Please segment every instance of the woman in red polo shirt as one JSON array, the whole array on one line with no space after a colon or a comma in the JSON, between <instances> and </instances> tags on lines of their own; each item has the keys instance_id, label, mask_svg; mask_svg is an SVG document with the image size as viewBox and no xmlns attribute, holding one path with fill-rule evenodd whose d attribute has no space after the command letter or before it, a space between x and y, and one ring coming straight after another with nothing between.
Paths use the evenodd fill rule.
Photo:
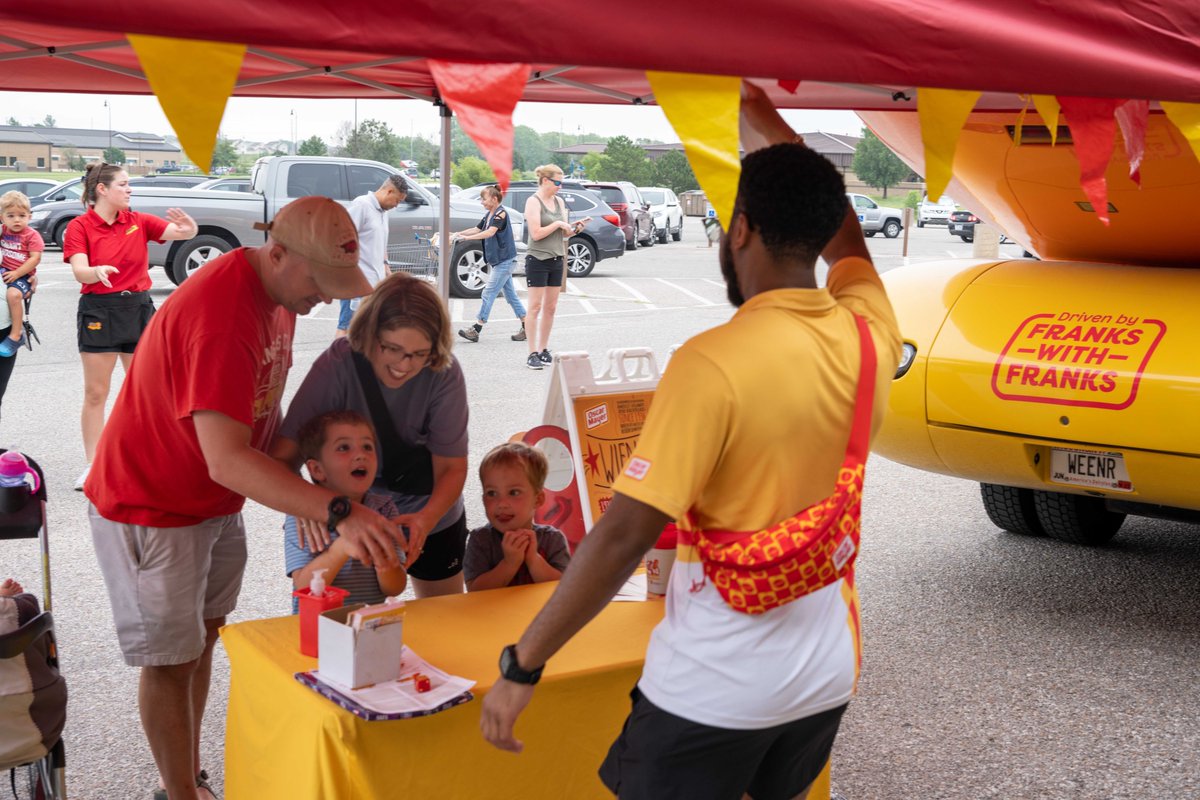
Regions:
<instances>
[{"instance_id":1,"label":"woman in red polo shirt","mask_svg":"<svg viewBox=\"0 0 1200 800\"><path fill-rule=\"evenodd\" d=\"M69 223L64 239L63 256L82 285L77 317L78 344L84 371L85 393L81 416L82 435L88 466L75 484L75 490L82 490L104 423L104 410L118 356L127 371L137 342L154 311L148 260L148 242L189 239L197 233L196 221L180 209L168 209L167 220L130 210L131 191L128 174L120 166L103 163L88 164L82 198L88 212Z\"/></svg>"}]
</instances>

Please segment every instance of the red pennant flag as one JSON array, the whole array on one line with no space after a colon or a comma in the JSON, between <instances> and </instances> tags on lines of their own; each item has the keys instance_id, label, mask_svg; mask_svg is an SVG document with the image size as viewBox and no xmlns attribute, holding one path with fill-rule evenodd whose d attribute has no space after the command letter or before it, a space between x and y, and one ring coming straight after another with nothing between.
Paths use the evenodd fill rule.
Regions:
<instances>
[{"instance_id":1,"label":"red pennant flag","mask_svg":"<svg viewBox=\"0 0 1200 800\"><path fill-rule=\"evenodd\" d=\"M1105 172L1114 150L1116 129L1115 110L1124 101L1117 99L1059 96L1057 99L1067 120L1081 171L1081 185L1100 221L1107 226L1109 222L1107 192Z\"/></svg>"},{"instance_id":2,"label":"red pennant flag","mask_svg":"<svg viewBox=\"0 0 1200 800\"><path fill-rule=\"evenodd\" d=\"M513 135L512 113L525 88L530 72L529 64L475 64L428 60L428 67L442 98L458 117L460 125L476 144L495 174L502 191L506 191L512 173Z\"/></svg>"},{"instance_id":3,"label":"red pennant flag","mask_svg":"<svg viewBox=\"0 0 1200 800\"><path fill-rule=\"evenodd\" d=\"M1130 167L1129 173L1131 180L1140 187L1140 168L1145 152L1145 141L1149 111L1149 100L1128 100L1116 108L1116 118L1121 130Z\"/></svg>"},{"instance_id":4,"label":"red pennant flag","mask_svg":"<svg viewBox=\"0 0 1200 800\"><path fill-rule=\"evenodd\" d=\"M798 80L781 79L777 81L779 86L790 94L795 95L801 82Z\"/></svg>"}]
</instances>

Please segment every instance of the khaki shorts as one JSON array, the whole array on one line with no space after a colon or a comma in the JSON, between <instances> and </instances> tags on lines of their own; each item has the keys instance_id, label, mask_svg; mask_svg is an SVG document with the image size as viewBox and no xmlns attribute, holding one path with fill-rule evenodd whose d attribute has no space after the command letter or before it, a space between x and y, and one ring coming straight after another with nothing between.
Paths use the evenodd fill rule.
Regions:
<instances>
[{"instance_id":1,"label":"khaki shorts","mask_svg":"<svg viewBox=\"0 0 1200 800\"><path fill-rule=\"evenodd\" d=\"M247 558L245 531L240 513L207 520L198 525L174 528L153 528L105 520L90 503L89 517L96 554L108 590L120 646L126 662L132 666L166 666L190 662L202 656L206 637L205 621L225 616L235 609Z\"/></svg>"}]
</instances>

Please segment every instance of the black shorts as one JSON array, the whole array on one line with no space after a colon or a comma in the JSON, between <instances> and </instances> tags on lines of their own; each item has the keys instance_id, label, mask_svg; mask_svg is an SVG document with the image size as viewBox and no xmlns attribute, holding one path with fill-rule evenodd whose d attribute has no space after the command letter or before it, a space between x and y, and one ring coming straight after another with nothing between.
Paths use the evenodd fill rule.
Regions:
<instances>
[{"instance_id":1,"label":"black shorts","mask_svg":"<svg viewBox=\"0 0 1200 800\"><path fill-rule=\"evenodd\" d=\"M155 311L155 306L149 292L123 292L106 294L80 294L77 314L78 348L80 353L133 353L137 343Z\"/></svg>"},{"instance_id":2,"label":"black shorts","mask_svg":"<svg viewBox=\"0 0 1200 800\"><path fill-rule=\"evenodd\" d=\"M422 552L412 567L407 570L409 575L420 580L435 581L452 577L462 571L468 530L465 512L457 521L445 528L428 535L424 544Z\"/></svg>"},{"instance_id":3,"label":"black shorts","mask_svg":"<svg viewBox=\"0 0 1200 800\"><path fill-rule=\"evenodd\" d=\"M733 730L701 725L673 715L653 705L635 688L631 694L634 705L622 731L599 770L600 779L621 800L740 800L746 792L755 800L791 800L811 785L827 764L846 705L795 721L762 730Z\"/></svg>"},{"instance_id":4,"label":"black shorts","mask_svg":"<svg viewBox=\"0 0 1200 800\"><path fill-rule=\"evenodd\" d=\"M534 288L547 287L559 287L563 286L564 266L564 259L560 257L548 259L539 259L532 256L527 256L525 266L527 285Z\"/></svg>"}]
</instances>

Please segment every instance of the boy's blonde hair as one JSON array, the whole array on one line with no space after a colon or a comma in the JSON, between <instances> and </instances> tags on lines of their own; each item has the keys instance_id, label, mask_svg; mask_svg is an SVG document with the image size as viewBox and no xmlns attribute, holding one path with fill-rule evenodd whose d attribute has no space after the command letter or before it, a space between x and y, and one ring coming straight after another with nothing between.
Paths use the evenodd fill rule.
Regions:
<instances>
[{"instance_id":1,"label":"boy's blonde hair","mask_svg":"<svg viewBox=\"0 0 1200 800\"><path fill-rule=\"evenodd\" d=\"M354 410L334 410L316 416L302 425L297 434L300 453L304 461L313 460L320 461L321 451L326 443L328 429L335 424L347 424L362 425L371 431L373 438L375 433L371 422Z\"/></svg>"},{"instance_id":2,"label":"boy's blonde hair","mask_svg":"<svg viewBox=\"0 0 1200 800\"><path fill-rule=\"evenodd\" d=\"M509 442L495 447L486 454L479 466L479 476L481 484L485 482L485 472L497 466L518 466L523 469L535 493L543 490L548 470L548 462L546 457L541 451L522 442Z\"/></svg>"},{"instance_id":3,"label":"boy's blonde hair","mask_svg":"<svg viewBox=\"0 0 1200 800\"><path fill-rule=\"evenodd\" d=\"M9 191L0 196L0 214L14 207L19 208L27 212L31 211L31 205L27 196L20 191Z\"/></svg>"}]
</instances>

